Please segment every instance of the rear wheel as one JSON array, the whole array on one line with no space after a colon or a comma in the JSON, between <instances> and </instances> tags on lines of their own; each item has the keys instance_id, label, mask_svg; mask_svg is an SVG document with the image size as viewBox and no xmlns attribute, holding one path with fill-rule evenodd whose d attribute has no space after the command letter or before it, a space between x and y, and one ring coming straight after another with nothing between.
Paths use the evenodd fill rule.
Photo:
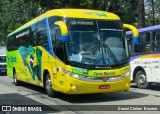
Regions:
<instances>
[{"instance_id":1,"label":"rear wheel","mask_svg":"<svg viewBox=\"0 0 160 114\"><path fill-rule=\"evenodd\" d=\"M17 74L15 69L13 72L14 83L17 87L18 86L20 85L20 81L18 80L17 79Z\"/></svg>"},{"instance_id":2,"label":"rear wheel","mask_svg":"<svg viewBox=\"0 0 160 114\"><path fill-rule=\"evenodd\" d=\"M49 97L56 97L57 96L57 92L52 89L52 82L49 74L46 75L45 88L46 92Z\"/></svg>"},{"instance_id":3,"label":"rear wheel","mask_svg":"<svg viewBox=\"0 0 160 114\"><path fill-rule=\"evenodd\" d=\"M147 82L147 77L144 71L141 70L137 72L136 75L136 83L138 87L138 88L142 89L146 89L149 88L150 84L151 83Z\"/></svg>"}]
</instances>

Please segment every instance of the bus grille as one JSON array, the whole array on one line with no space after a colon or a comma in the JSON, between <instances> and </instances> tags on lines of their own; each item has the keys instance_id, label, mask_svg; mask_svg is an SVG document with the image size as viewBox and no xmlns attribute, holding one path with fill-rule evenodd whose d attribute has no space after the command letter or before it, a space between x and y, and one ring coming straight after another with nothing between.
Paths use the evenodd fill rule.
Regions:
<instances>
[{"instance_id":1,"label":"bus grille","mask_svg":"<svg viewBox=\"0 0 160 114\"><path fill-rule=\"evenodd\" d=\"M6 68L6 65L0 65L0 68Z\"/></svg>"}]
</instances>

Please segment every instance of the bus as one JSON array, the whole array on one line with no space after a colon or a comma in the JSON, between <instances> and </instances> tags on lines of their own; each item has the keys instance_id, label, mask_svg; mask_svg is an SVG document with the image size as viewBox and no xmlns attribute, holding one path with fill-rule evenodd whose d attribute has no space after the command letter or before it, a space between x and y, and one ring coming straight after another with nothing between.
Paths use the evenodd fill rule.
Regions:
<instances>
[{"instance_id":1,"label":"bus","mask_svg":"<svg viewBox=\"0 0 160 114\"><path fill-rule=\"evenodd\" d=\"M15 85L19 85L21 81L24 82L42 87L44 87L48 96L52 97L57 96L57 93L74 94L83 94L100 93L111 92L124 91L130 89L130 69L128 47L126 38L126 34L124 30L125 25L123 25L119 17L112 13L101 11L85 9L55 9L47 12L39 16L20 27L8 35L7 40L7 75L12 78L13 78Z\"/></svg>"},{"instance_id":2,"label":"bus","mask_svg":"<svg viewBox=\"0 0 160 114\"><path fill-rule=\"evenodd\" d=\"M159 67L160 69L160 25L154 25L156 26L145 27L147 28L142 28L138 29L139 33L139 39L135 41L133 37L132 39L132 31L128 31L126 32L129 49L130 56L131 74L131 81L135 82L138 87L139 88L144 89L149 88L152 83L159 83L160 81L160 77L159 75L160 71Z\"/></svg>"}]
</instances>

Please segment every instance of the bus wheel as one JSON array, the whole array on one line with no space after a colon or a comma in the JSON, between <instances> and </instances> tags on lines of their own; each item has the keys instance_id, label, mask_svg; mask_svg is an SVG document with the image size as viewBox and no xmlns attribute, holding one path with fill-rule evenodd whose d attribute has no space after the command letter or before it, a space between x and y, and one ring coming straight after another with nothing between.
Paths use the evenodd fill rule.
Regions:
<instances>
[{"instance_id":1,"label":"bus wheel","mask_svg":"<svg viewBox=\"0 0 160 114\"><path fill-rule=\"evenodd\" d=\"M13 73L14 83L17 87L18 86L20 85L20 81L17 80L17 74L15 69Z\"/></svg>"},{"instance_id":2,"label":"bus wheel","mask_svg":"<svg viewBox=\"0 0 160 114\"><path fill-rule=\"evenodd\" d=\"M147 81L147 77L145 73L143 73L145 72L141 70L137 72L136 75L136 80L135 80L138 87L138 88L143 89L147 89L150 85L149 81L148 83Z\"/></svg>"},{"instance_id":3,"label":"bus wheel","mask_svg":"<svg viewBox=\"0 0 160 114\"><path fill-rule=\"evenodd\" d=\"M49 97L56 97L57 95L56 96L57 92L52 89L52 82L49 74L46 75L45 88L46 92Z\"/></svg>"}]
</instances>

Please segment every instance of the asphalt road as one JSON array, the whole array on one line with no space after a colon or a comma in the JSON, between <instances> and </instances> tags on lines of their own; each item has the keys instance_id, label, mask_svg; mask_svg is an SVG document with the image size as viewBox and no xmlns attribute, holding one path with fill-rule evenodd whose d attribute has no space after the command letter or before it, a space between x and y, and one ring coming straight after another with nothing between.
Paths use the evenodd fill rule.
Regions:
<instances>
[{"instance_id":1,"label":"asphalt road","mask_svg":"<svg viewBox=\"0 0 160 114\"><path fill-rule=\"evenodd\" d=\"M28 113L26 114L35 113L39 114L43 113L48 114L53 113L64 114L62 113L69 114L101 114L111 113L123 114L134 113L132 114L139 113L137 114L145 113L143 114L160 113L156 110L157 106L159 111L160 107L160 84L155 84L149 89L138 89L133 83L129 91L118 92L114 93L95 94L83 95L69 95L61 94L60 97L56 98L51 98L46 95L43 89L43 88L38 87L24 83L23 82L21 86L15 86L13 83L13 79L10 78L6 76L0 76L0 105L2 106L6 105L9 106L15 106L21 106L25 107L27 105L40 106L40 107L44 105L47 106L50 111L38 112L23 112L24 113L22 114ZM4 112L0 112L0 114L6 114L4 113L13 114L22 113L22 112L6 112L2 111ZM141 105L144 109L144 105L149 106L146 108L150 111L142 111L141 109Z\"/></svg>"}]
</instances>

